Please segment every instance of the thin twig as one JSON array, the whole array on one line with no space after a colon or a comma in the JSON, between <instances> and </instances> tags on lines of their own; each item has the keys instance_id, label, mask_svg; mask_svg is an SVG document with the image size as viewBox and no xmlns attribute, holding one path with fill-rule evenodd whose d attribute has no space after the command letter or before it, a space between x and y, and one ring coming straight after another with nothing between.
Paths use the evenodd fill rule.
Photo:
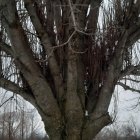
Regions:
<instances>
[{"instance_id":1,"label":"thin twig","mask_svg":"<svg viewBox=\"0 0 140 140\"><path fill-rule=\"evenodd\" d=\"M51 47L50 49L53 49L57 48L62 47L68 44L76 32L77 31L73 31L73 32L66 42L65 42L62 44Z\"/></svg>"},{"instance_id":2,"label":"thin twig","mask_svg":"<svg viewBox=\"0 0 140 140\"><path fill-rule=\"evenodd\" d=\"M48 55L46 59L42 60L36 60L36 62L44 62L48 60L51 56L52 55L54 50L57 48L63 47L64 46L68 44L76 32L77 31L73 31L73 32L66 42L62 43L62 44L50 47L49 49L51 49L51 51Z\"/></svg>"},{"instance_id":3,"label":"thin twig","mask_svg":"<svg viewBox=\"0 0 140 140\"><path fill-rule=\"evenodd\" d=\"M1 108L5 103L14 98L14 95L9 98L4 102L0 105Z\"/></svg>"}]
</instances>

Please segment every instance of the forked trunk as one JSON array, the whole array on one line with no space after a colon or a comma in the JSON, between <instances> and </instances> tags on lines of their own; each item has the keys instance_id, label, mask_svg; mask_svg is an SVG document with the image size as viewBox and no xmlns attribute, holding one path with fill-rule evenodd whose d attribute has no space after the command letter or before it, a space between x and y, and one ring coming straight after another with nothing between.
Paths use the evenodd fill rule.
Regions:
<instances>
[{"instance_id":1,"label":"forked trunk","mask_svg":"<svg viewBox=\"0 0 140 140\"><path fill-rule=\"evenodd\" d=\"M82 123L83 124L80 130L79 128L80 122L77 121L77 128L75 125L71 124L71 126L69 126L72 129L67 129L67 124L64 124L64 127L57 133L56 134L55 128L51 128L51 131L49 131L47 127L46 128L46 131L49 136L49 140L93 140L94 137L95 139L95 137L101 130L103 128L110 123L111 123L110 115L106 114L94 121L89 120L88 116L86 116ZM46 126L48 125L46 124L45 123L45 122L44 121L45 126ZM72 125L73 126L75 127L73 128L71 127ZM52 133L49 133L47 132L51 132Z\"/></svg>"},{"instance_id":2,"label":"forked trunk","mask_svg":"<svg viewBox=\"0 0 140 140\"><path fill-rule=\"evenodd\" d=\"M51 140L91 140L97 135L100 130L111 122L109 114L107 113L115 86L118 84L126 89L138 92L140 91L126 85L127 81L123 83L124 79L138 83L139 81L132 79L131 75L140 76L140 69L139 60L135 61L133 55L136 54L135 60L137 57L137 49L133 51L133 45L140 37L140 7L140 0L133 2L130 0L113 0L107 3L102 0L0 0L0 86L6 90L18 94L35 106L39 112L45 125L45 129ZM84 113L88 111L88 116Z\"/></svg>"}]
</instances>

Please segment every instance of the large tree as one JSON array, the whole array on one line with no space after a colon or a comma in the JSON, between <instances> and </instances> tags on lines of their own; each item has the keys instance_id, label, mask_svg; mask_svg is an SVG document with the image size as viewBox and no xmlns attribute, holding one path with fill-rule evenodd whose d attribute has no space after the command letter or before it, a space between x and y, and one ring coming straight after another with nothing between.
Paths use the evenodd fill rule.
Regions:
<instances>
[{"instance_id":1,"label":"large tree","mask_svg":"<svg viewBox=\"0 0 140 140\"><path fill-rule=\"evenodd\" d=\"M105 2L101 0L0 0L0 86L6 90L18 94L35 106L40 114L45 125L45 129L51 140L92 140L101 129L112 122L108 110L111 98L114 91L115 85L119 84L126 89L138 92L140 92L139 90L127 84L127 80L135 83L139 82L137 78L140 74L140 62L138 58L139 48L136 44L140 37L140 0L106 0Z\"/></svg>"}]
</instances>

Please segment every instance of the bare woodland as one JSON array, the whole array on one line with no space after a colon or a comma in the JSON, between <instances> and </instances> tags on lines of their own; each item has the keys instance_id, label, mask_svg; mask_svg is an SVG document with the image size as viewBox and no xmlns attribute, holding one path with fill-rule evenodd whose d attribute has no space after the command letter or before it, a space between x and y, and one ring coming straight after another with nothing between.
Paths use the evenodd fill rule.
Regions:
<instances>
[{"instance_id":1,"label":"bare woodland","mask_svg":"<svg viewBox=\"0 0 140 140\"><path fill-rule=\"evenodd\" d=\"M140 38L140 0L60 0L0 0L0 87L8 91L10 91L21 96L35 106L42 118L45 125L45 129L51 140L91 140L107 125L112 123L112 120L108 112L108 108L116 85L122 86L125 90L129 90L140 93L140 89L134 87L135 83L139 83L140 69L140 63L139 59L140 50L138 42Z\"/></svg>"},{"instance_id":2,"label":"bare woodland","mask_svg":"<svg viewBox=\"0 0 140 140\"><path fill-rule=\"evenodd\" d=\"M16 105L14 108L14 101L11 100L10 102L5 105L4 104L3 111L0 115L0 139L3 140L42 140L40 139L45 140L38 132L40 128L40 125L38 121L34 119L37 119L35 115L36 115L35 109L32 109L28 110L24 107L25 108L16 108ZM14 109L16 110L13 110Z\"/></svg>"}]
</instances>

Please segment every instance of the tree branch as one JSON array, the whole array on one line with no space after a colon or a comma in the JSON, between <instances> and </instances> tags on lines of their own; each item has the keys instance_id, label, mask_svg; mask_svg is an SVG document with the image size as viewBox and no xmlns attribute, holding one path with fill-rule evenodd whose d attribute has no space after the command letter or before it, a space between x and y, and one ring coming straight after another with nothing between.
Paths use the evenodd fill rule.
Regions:
<instances>
[{"instance_id":1,"label":"tree branch","mask_svg":"<svg viewBox=\"0 0 140 140\"><path fill-rule=\"evenodd\" d=\"M119 42L119 44L110 63L108 69L106 73L107 75L105 81L104 79L104 83L99 94L99 98L97 102L96 107L91 115L91 119L95 120L94 119L99 117L103 115L101 114L105 114L108 110L109 105L111 100L112 95L114 91L115 85L117 83L118 79L123 63L123 53L125 45L127 38L127 30L123 35Z\"/></svg>"},{"instance_id":2,"label":"tree branch","mask_svg":"<svg viewBox=\"0 0 140 140\"><path fill-rule=\"evenodd\" d=\"M26 100L32 103L33 103L35 99L34 98L30 93L26 92L23 88L19 87L20 86L11 81L4 78L0 78L0 87L1 87L8 91L18 94L24 98Z\"/></svg>"},{"instance_id":3,"label":"tree branch","mask_svg":"<svg viewBox=\"0 0 140 140\"><path fill-rule=\"evenodd\" d=\"M124 77L126 78L122 78L121 80L125 80L130 81L137 83L140 83L140 80L138 80L130 78Z\"/></svg>"},{"instance_id":4,"label":"tree branch","mask_svg":"<svg viewBox=\"0 0 140 140\"><path fill-rule=\"evenodd\" d=\"M117 84L121 86L126 90L131 90L129 91L140 93L140 90L135 89L121 82L117 82Z\"/></svg>"},{"instance_id":5,"label":"tree branch","mask_svg":"<svg viewBox=\"0 0 140 140\"><path fill-rule=\"evenodd\" d=\"M14 96L12 96L9 98L0 105L0 107L1 107L10 100L13 99Z\"/></svg>"},{"instance_id":6,"label":"tree branch","mask_svg":"<svg viewBox=\"0 0 140 140\"><path fill-rule=\"evenodd\" d=\"M120 80L124 77L128 75L131 75L140 76L140 65L134 66L132 65L127 67L126 66L125 70L121 71L119 78L119 80Z\"/></svg>"},{"instance_id":7,"label":"tree branch","mask_svg":"<svg viewBox=\"0 0 140 140\"><path fill-rule=\"evenodd\" d=\"M112 123L112 121L108 113L101 116L101 117L95 120L89 121L87 123L83 130L83 139L81 140L92 140L94 137L95 136L101 131L101 129L111 123Z\"/></svg>"},{"instance_id":8,"label":"tree branch","mask_svg":"<svg viewBox=\"0 0 140 140\"><path fill-rule=\"evenodd\" d=\"M12 50L11 46L3 42L0 42L0 46L1 50L5 52L9 55L14 56L14 52Z\"/></svg>"},{"instance_id":9,"label":"tree branch","mask_svg":"<svg viewBox=\"0 0 140 140\"><path fill-rule=\"evenodd\" d=\"M129 30L129 34L126 44L127 47L131 46L137 41L140 39L140 29L139 31L140 27L140 17L139 17L137 22L135 24L134 23L132 27L131 25L131 28Z\"/></svg>"},{"instance_id":10,"label":"tree branch","mask_svg":"<svg viewBox=\"0 0 140 140\"><path fill-rule=\"evenodd\" d=\"M30 0L24 0L25 2L25 6L31 18L33 24L36 30L43 45L46 51L48 56L49 56L48 62L50 69L52 75L55 83L55 87L58 94L57 97L58 95L58 102L63 97L64 93L64 88L63 83L62 76L60 72L60 69L55 58L54 52L52 51L51 47L53 47L51 43L50 38L47 33L46 33L44 28L40 21L40 20L33 5L35 4ZM51 57L50 55L51 53Z\"/></svg>"},{"instance_id":11,"label":"tree branch","mask_svg":"<svg viewBox=\"0 0 140 140\"><path fill-rule=\"evenodd\" d=\"M5 6L4 10L5 10L3 17L8 20L3 20L3 25L5 26L6 30L11 42L12 46L12 50L14 51L15 57L15 62L17 59L17 66L20 70L27 81L33 93L36 100L36 102L40 107L46 116L47 123L49 132L49 129L51 134L51 128L57 133L59 134L61 130L62 126L62 122L61 113L57 102L48 83L42 73L39 66L36 63L32 54L32 52L29 45L27 37L25 34L20 22L17 11L16 7L16 3L15 0L7 0L5 1L1 1L0 3L0 7L4 2ZM54 64L53 62L52 65Z\"/></svg>"},{"instance_id":12,"label":"tree branch","mask_svg":"<svg viewBox=\"0 0 140 140\"><path fill-rule=\"evenodd\" d=\"M88 32L92 32L94 36L97 28L97 26L99 13L100 5L102 1L103 0L93 0L95 1L91 1L91 8L88 16L87 19L88 23L87 21L87 30Z\"/></svg>"},{"instance_id":13,"label":"tree branch","mask_svg":"<svg viewBox=\"0 0 140 140\"><path fill-rule=\"evenodd\" d=\"M24 88L18 87L20 86L11 81L4 78L0 78L0 87L6 90L17 94L24 98L25 100L30 102L34 107L36 107L40 114L43 118L41 119L46 120L47 118L45 113L44 115L44 113L40 107L38 105L35 99L31 94L31 93L28 92L23 89ZM0 105L0 107L8 101L13 98L13 96L11 97L5 101L5 102Z\"/></svg>"}]
</instances>

